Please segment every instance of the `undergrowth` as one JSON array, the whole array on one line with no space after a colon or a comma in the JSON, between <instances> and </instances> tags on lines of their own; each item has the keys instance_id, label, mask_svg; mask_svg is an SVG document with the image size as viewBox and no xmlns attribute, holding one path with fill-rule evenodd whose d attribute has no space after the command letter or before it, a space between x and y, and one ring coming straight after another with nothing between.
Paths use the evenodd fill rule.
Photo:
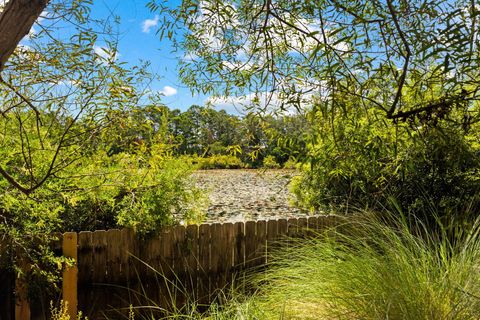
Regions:
<instances>
[{"instance_id":1,"label":"undergrowth","mask_svg":"<svg viewBox=\"0 0 480 320\"><path fill-rule=\"evenodd\" d=\"M207 313L184 316L177 314L174 319L208 319L213 320L236 319L392 319L457 320L480 319L480 226L478 222L470 229L457 232L454 237L442 231L449 229L442 225L433 236L421 221L408 222L404 219L369 214L365 217L352 219L333 230L320 234L316 238L308 240L302 239L276 253L268 269L252 282L259 289L252 297L236 294L222 306L215 304L211 306Z\"/></svg>"}]
</instances>

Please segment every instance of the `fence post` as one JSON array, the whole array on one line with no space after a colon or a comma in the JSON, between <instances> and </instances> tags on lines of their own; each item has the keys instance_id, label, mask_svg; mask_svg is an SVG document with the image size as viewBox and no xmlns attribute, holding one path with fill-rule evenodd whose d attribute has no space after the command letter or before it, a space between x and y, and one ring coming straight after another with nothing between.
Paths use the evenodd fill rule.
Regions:
<instances>
[{"instance_id":1,"label":"fence post","mask_svg":"<svg viewBox=\"0 0 480 320\"><path fill-rule=\"evenodd\" d=\"M63 251L63 255L68 258L74 259L74 264L65 268L63 272L63 276L62 291L64 303L68 305L68 312L67 312L71 319L77 319L77 279L78 275L77 254L77 232L68 232L63 234L63 242L62 247Z\"/></svg>"}]
</instances>

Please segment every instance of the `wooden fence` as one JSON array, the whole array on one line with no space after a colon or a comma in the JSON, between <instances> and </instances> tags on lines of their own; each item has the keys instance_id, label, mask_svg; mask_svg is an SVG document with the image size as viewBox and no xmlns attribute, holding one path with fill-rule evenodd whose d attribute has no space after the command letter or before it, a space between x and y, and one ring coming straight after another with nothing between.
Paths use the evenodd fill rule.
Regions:
<instances>
[{"instance_id":1,"label":"wooden fence","mask_svg":"<svg viewBox=\"0 0 480 320\"><path fill-rule=\"evenodd\" d=\"M80 310L91 319L120 318L119 313L127 314L129 305L155 305L165 309L184 306L187 299L206 305L215 299L219 291L231 284L233 279L237 279L248 270L259 268L265 265L273 248L284 245L289 245L289 239L309 236L313 231L335 226L337 222L335 216L314 216L316 217L253 221L233 223L220 223L169 227L154 236L143 238L136 235L129 229L73 233L63 234L63 254L76 260L76 265L65 269L63 279L63 299L68 301L70 312ZM39 318L38 311L32 313L32 318ZM39 310L38 305L31 308Z\"/></svg>"}]
</instances>

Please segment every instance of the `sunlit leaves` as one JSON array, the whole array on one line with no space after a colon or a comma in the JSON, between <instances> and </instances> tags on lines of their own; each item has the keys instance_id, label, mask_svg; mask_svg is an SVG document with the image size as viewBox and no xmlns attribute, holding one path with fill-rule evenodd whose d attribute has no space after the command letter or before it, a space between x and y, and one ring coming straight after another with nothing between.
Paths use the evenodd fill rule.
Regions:
<instances>
[{"instance_id":1,"label":"sunlit leaves","mask_svg":"<svg viewBox=\"0 0 480 320\"><path fill-rule=\"evenodd\" d=\"M435 101L425 100L419 105L409 105L404 99L406 91L422 95L422 87L411 81L410 73L422 73L422 78L427 87L441 82L444 87L444 98L458 98L458 92L478 76L479 62L478 5L471 1L459 0L455 1L435 0L381 2L366 0L347 1L339 0L313 1L277 1L257 0L247 1L185 0L178 9L152 3L151 9L173 17L168 24L160 27L161 31L174 31L170 35L176 46L186 56L195 56L195 59L184 59L180 65L180 75L184 82L195 90L220 95L243 95L255 92L280 92L284 103L272 106L284 109L309 107L315 102L311 99L306 103L296 97L311 91L313 82L315 95L323 99L339 90L352 98L360 96L375 103L390 118L400 118L403 113L419 110L424 106ZM478 97L478 85L470 90L467 99L475 101ZM334 87L337 83L354 83L355 91L346 86ZM369 96L372 88L383 93L374 97Z\"/></svg>"}]
</instances>

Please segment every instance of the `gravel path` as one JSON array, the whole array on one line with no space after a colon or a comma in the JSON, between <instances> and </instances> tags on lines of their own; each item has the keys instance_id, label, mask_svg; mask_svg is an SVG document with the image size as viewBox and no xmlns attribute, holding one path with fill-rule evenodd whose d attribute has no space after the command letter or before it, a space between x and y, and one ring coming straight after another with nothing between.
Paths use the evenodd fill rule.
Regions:
<instances>
[{"instance_id":1,"label":"gravel path","mask_svg":"<svg viewBox=\"0 0 480 320\"><path fill-rule=\"evenodd\" d=\"M293 170L204 170L195 172L194 175L197 181L197 186L209 192L210 204L208 211L207 222L232 222L256 219L266 219L283 217L304 216L308 213L291 206L289 203L292 196L288 189L288 185L293 177L299 173Z\"/></svg>"}]
</instances>

